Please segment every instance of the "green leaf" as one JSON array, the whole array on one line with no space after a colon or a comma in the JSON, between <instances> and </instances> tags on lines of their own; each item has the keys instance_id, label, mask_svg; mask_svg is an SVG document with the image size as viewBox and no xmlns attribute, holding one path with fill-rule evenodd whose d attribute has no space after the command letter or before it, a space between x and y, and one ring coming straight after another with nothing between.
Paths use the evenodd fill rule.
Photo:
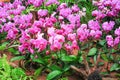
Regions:
<instances>
[{"instance_id":1,"label":"green leaf","mask_svg":"<svg viewBox=\"0 0 120 80\"><path fill-rule=\"evenodd\" d=\"M93 48L89 50L88 56L92 56L96 54L97 50L97 48Z\"/></svg>"},{"instance_id":2,"label":"green leaf","mask_svg":"<svg viewBox=\"0 0 120 80\"><path fill-rule=\"evenodd\" d=\"M79 62L80 63L82 63L83 59L82 55L81 57L80 55Z\"/></svg>"},{"instance_id":3,"label":"green leaf","mask_svg":"<svg viewBox=\"0 0 120 80\"><path fill-rule=\"evenodd\" d=\"M14 61L18 60L25 59L25 56L16 56L18 57L14 57L10 60L11 62Z\"/></svg>"},{"instance_id":4,"label":"green leaf","mask_svg":"<svg viewBox=\"0 0 120 80\"><path fill-rule=\"evenodd\" d=\"M61 59L61 60L66 62L75 61L77 60L77 57L73 55L69 55L71 56L63 56Z\"/></svg>"},{"instance_id":5,"label":"green leaf","mask_svg":"<svg viewBox=\"0 0 120 80\"><path fill-rule=\"evenodd\" d=\"M110 71L118 70L119 64L116 63L112 65L110 69Z\"/></svg>"},{"instance_id":6,"label":"green leaf","mask_svg":"<svg viewBox=\"0 0 120 80\"><path fill-rule=\"evenodd\" d=\"M0 50L4 50L5 49L7 44L9 43L7 42L6 42L2 43L2 45L0 46Z\"/></svg>"},{"instance_id":7,"label":"green leaf","mask_svg":"<svg viewBox=\"0 0 120 80\"><path fill-rule=\"evenodd\" d=\"M63 69L64 72L68 71L70 69L70 65L66 64L65 65Z\"/></svg>"},{"instance_id":8,"label":"green leaf","mask_svg":"<svg viewBox=\"0 0 120 80\"><path fill-rule=\"evenodd\" d=\"M25 72L20 68L15 68L11 70L11 76L13 80L19 79L24 76L25 76Z\"/></svg>"},{"instance_id":9,"label":"green leaf","mask_svg":"<svg viewBox=\"0 0 120 80\"><path fill-rule=\"evenodd\" d=\"M60 70L62 69L58 66L53 64L53 65L50 66L49 69L54 70Z\"/></svg>"},{"instance_id":10,"label":"green leaf","mask_svg":"<svg viewBox=\"0 0 120 80\"><path fill-rule=\"evenodd\" d=\"M101 54L102 59L106 61L108 61L108 59L106 54Z\"/></svg>"},{"instance_id":11,"label":"green leaf","mask_svg":"<svg viewBox=\"0 0 120 80\"><path fill-rule=\"evenodd\" d=\"M7 50L15 55L20 54L18 50L17 52L17 50L13 48L10 48Z\"/></svg>"},{"instance_id":12,"label":"green leaf","mask_svg":"<svg viewBox=\"0 0 120 80\"><path fill-rule=\"evenodd\" d=\"M43 67L41 67L35 71L34 76L35 79L40 75L43 69Z\"/></svg>"},{"instance_id":13,"label":"green leaf","mask_svg":"<svg viewBox=\"0 0 120 80\"><path fill-rule=\"evenodd\" d=\"M99 43L101 46L105 46L104 45L106 42L106 40L100 40Z\"/></svg>"},{"instance_id":14,"label":"green leaf","mask_svg":"<svg viewBox=\"0 0 120 80\"><path fill-rule=\"evenodd\" d=\"M61 75L62 73L62 72L58 70L55 70L51 72L47 75L47 80L52 80L56 77Z\"/></svg>"},{"instance_id":15,"label":"green leaf","mask_svg":"<svg viewBox=\"0 0 120 80\"><path fill-rule=\"evenodd\" d=\"M45 65L45 61L43 59L37 58L39 59L33 59L33 61L41 64Z\"/></svg>"}]
</instances>

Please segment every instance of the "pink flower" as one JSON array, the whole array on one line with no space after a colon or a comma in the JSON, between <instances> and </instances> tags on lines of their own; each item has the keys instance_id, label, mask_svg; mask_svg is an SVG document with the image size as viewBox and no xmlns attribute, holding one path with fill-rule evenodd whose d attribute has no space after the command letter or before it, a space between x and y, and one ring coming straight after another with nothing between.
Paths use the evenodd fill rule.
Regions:
<instances>
[{"instance_id":1,"label":"pink flower","mask_svg":"<svg viewBox=\"0 0 120 80\"><path fill-rule=\"evenodd\" d=\"M4 31L6 31L10 30L10 29L15 27L15 24L10 22L9 22L4 24L4 29L3 27Z\"/></svg>"},{"instance_id":2,"label":"pink flower","mask_svg":"<svg viewBox=\"0 0 120 80\"><path fill-rule=\"evenodd\" d=\"M49 11L45 10L40 9L39 11L38 9L38 16L43 17L47 16L48 12Z\"/></svg>"},{"instance_id":3,"label":"pink flower","mask_svg":"<svg viewBox=\"0 0 120 80\"><path fill-rule=\"evenodd\" d=\"M93 37L95 36L96 32L95 30L91 30L90 32L90 36Z\"/></svg>"},{"instance_id":4,"label":"pink flower","mask_svg":"<svg viewBox=\"0 0 120 80\"><path fill-rule=\"evenodd\" d=\"M114 33L116 34L114 35L120 36L120 27L116 29Z\"/></svg>"},{"instance_id":5,"label":"pink flower","mask_svg":"<svg viewBox=\"0 0 120 80\"><path fill-rule=\"evenodd\" d=\"M35 47L36 49L37 47L38 51L42 51L46 48L47 44L47 40L42 37L44 34L40 33L37 34L37 39L32 39L30 40L31 44L33 44Z\"/></svg>"},{"instance_id":6,"label":"pink flower","mask_svg":"<svg viewBox=\"0 0 120 80\"><path fill-rule=\"evenodd\" d=\"M30 35L27 35L29 34L25 31L21 31L22 33L22 37L19 38L20 43L23 43L30 39Z\"/></svg>"},{"instance_id":7,"label":"pink flower","mask_svg":"<svg viewBox=\"0 0 120 80\"><path fill-rule=\"evenodd\" d=\"M59 10L67 8L67 4L66 3L62 3L58 6L57 10L59 11Z\"/></svg>"},{"instance_id":8,"label":"pink flower","mask_svg":"<svg viewBox=\"0 0 120 80\"><path fill-rule=\"evenodd\" d=\"M98 10L94 10L93 12L92 10L92 16L96 16L95 17L99 14Z\"/></svg>"},{"instance_id":9,"label":"pink flower","mask_svg":"<svg viewBox=\"0 0 120 80\"><path fill-rule=\"evenodd\" d=\"M112 30L115 24L115 22L114 21L110 21L108 24L108 22L104 22L102 25L103 30L108 32Z\"/></svg>"},{"instance_id":10,"label":"pink flower","mask_svg":"<svg viewBox=\"0 0 120 80\"><path fill-rule=\"evenodd\" d=\"M72 6L72 10L73 12L77 12L81 9L77 6L79 5L76 5Z\"/></svg>"},{"instance_id":11,"label":"pink flower","mask_svg":"<svg viewBox=\"0 0 120 80\"><path fill-rule=\"evenodd\" d=\"M36 33L41 32L41 29L35 26L34 27L28 28L28 32L32 34L38 34Z\"/></svg>"},{"instance_id":12,"label":"pink flower","mask_svg":"<svg viewBox=\"0 0 120 80\"><path fill-rule=\"evenodd\" d=\"M93 30L99 30L100 28L99 22L98 21L90 20L88 23L88 27Z\"/></svg>"},{"instance_id":13,"label":"pink flower","mask_svg":"<svg viewBox=\"0 0 120 80\"><path fill-rule=\"evenodd\" d=\"M19 31L15 28L13 28L9 30L7 35L7 39L15 39L18 32Z\"/></svg>"},{"instance_id":14,"label":"pink flower","mask_svg":"<svg viewBox=\"0 0 120 80\"><path fill-rule=\"evenodd\" d=\"M115 9L119 11L120 11L120 1L118 1L115 6Z\"/></svg>"},{"instance_id":15,"label":"pink flower","mask_svg":"<svg viewBox=\"0 0 120 80\"><path fill-rule=\"evenodd\" d=\"M71 51L72 50L72 46L69 44L64 44L64 46L66 50L67 51Z\"/></svg>"},{"instance_id":16,"label":"pink flower","mask_svg":"<svg viewBox=\"0 0 120 80\"><path fill-rule=\"evenodd\" d=\"M76 40L72 41L72 49L77 49L78 51L79 47L78 44Z\"/></svg>"},{"instance_id":17,"label":"pink flower","mask_svg":"<svg viewBox=\"0 0 120 80\"><path fill-rule=\"evenodd\" d=\"M112 2L110 0L106 0L104 3L105 6L111 6Z\"/></svg>"},{"instance_id":18,"label":"pink flower","mask_svg":"<svg viewBox=\"0 0 120 80\"><path fill-rule=\"evenodd\" d=\"M79 15L75 15L71 14L72 15L68 15L67 19L69 20L71 24L75 24L80 23L80 16Z\"/></svg>"},{"instance_id":19,"label":"pink flower","mask_svg":"<svg viewBox=\"0 0 120 80\"><path fill-rule=\"evenodd\" d=\"M73 29L67 24L68 25L64 24L61 24L61 29L65 32L62 34L67 35L68 35L68 34L73 32Z\"/></svg>"},{"instance_id":20,"label":"pink flower","mask_svg":"<svg viewBox=\"0 0 120 80\"><path fill-rule=\"evenodd\" d=\"M72 10L69 8L64 8L66 9L61 9L59 14L61 15L59 16L62 16L66 18L66 17L72 13Z\"/></svg>"},{"instance_id":21,"label":"pink flower","mask_svg":"<svg viewBox=\"0 0 120 80\"><path fill-rule=\"evenodd\" d=\"M114 45L114 41L112 36L111 35L107 35L106 38L107 43L109 47L113 47Z\"/></svg>"},{"instance_id":22,"label":"pink flower","mask_svg":"<svg viewBox=\"0 0 120 80\"><path fill-rule=\"evenodd\" d=\"M51 28L48 28L47 32L49 36L54 36L55 34L55 28L53 27L49 27Z\"/></svg>"},{"instance_id":23,"label":"pink flower","mask_svg":"<svg viewBox=\"0 0 120 80\"><path fill-rule=\"evenodd\" d=\"M43 27L43 22L39 20L40 21L34 21L33 26L35 26L39 28Z\"/></svg>"},{"instance_id":24,"label":"pink flower","mask_svg":"<svg viewBox=\"0 0 120 80\"><path fill-rule=\"evenodd\" d=\"M53 5L51 4L55 4L59 5L59 4L58 0L48 0L46 4L46 6Z\"/></svg>"},{"instance_id":25,"label":"pink flower","mask_svg":"<svg viewBox=\"0 0 120 80\"><path fill-rule=\"evenodd\" d=\"M80 27L80 28L77 29L77 33L78 37L81 42L87 40L89 36L89 29L85 29Z\"/></svg>"},{"instance_id":26,"label":"pink flower","mask_svg":"<svg viewBox=\"0 0 120 80\"><path fill-rule=\"evenodd\" d=\"M18 47L19 51L22 52L22 53L30 47L30 44L28 42L24 42L23 44Z\"/></svg>"},{"instance_id":27,"label":"pink flower","mask_svg":"<svg viewBox=\"0 0 120 80\"><path fill-rule=\"evenodd\" d=\"M57 51L61 49L62 48L62 44L59 42L55 41L50 47L51 50L53 51Z\"/></svg>"},{"instance_id":28,"label":"pink flower","mask_svg":"<svg viewBox=\"0 0 120 80\"><path fill-rule=\"evenodd\" d=\"M114 41L114 45L118 45L120 41L120 37L116 37Z\"/></svg>"},{"instance_id":29,"label":"pink flower","mask_svg":"<svg viewBox=\"0 0 120 80\"><path fill-rule=\"evenodd\" d=\"M62 35L58 35L58 34L54 37L54 41L56 41L61 43L65 42L65 37Z\"/></svg>"},{"instance_id":30,"label":"pink flower","mask_svg":"<svg viewBox=\"0 0 120 80\"><path fill-rule=\"evenodd\" d=\"M47 44L47 40L46 40L42 38L41 39L37 39L33 42L31 42L35 45L35 49L36 48L40 51L42 51L46 48Z\"/></svg>"},{"instance_id":31,"label":"pink flower","mask_svg":"<svg viewBox=\"0 0 120 80\"><path fill-rule=\"evenodd\" d=\"M29 0L29 3L33 4L35 7L40 7L44 1L45 0Z\"/></svg>"},{"instance_id":32,"label":"pink flower","mask_svg":"<svg viewBox=\"0 0 120 80\"><path fill-rule=\"evenodd\" d=\"M61 23L62 22L64 18L65 17L59 16L58 19Z\"/></svg>"},{"instance_id":33,"label":"pink flower","mask_svg":"<svg viewBox=\"0 0 120 80\"><path fill-rule=\"evenodd\" d=\"M102 32L99 30L97 30L94 38L96 39L100 39L102 35Z\"/></svg>"},{"instance_id":34,"label":"pink flower","mask_svg":"<svg viewBox=\"0 0 120 80\"><path fill-rule=\"evenodd\" d=\"M72 41L76 40L76 33L72 33L68 34L68 40Z\"/></svg>"}]
</instances>

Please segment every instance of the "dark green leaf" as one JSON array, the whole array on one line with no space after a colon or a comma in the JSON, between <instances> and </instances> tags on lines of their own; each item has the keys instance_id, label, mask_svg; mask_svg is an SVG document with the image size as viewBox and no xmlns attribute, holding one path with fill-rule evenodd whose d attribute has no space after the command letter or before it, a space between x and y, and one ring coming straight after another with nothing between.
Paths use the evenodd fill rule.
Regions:
<instances>
[{"instance_id":1,"label":"dark green leaf","mask_svg":"<svg viewBox=\"0 0 120 80\"><path fill-rule=\"evenodd\" d=\"M49 67L52 71L55 70L60 70L62 69L58 66L53 64L53 65Z\"/></svg>"},{"instance_id":2,"label":"dark green leaf","mask_svg":"<svg viewBox=\"0 0 120 80\"><path fill-rule=\"evenodd\" d=\"M45 65L45 61L39 58L37 59L33 59L33 61L41 64Z\"/></svg>"}]
</instances>

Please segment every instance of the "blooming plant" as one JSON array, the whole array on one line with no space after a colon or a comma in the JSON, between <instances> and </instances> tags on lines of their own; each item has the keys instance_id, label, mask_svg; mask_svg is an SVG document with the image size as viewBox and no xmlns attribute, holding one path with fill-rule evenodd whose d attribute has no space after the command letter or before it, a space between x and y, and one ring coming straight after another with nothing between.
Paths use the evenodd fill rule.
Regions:
<instances>
[{"instance_id":1,"label":"blooming plant","mask_svg":"<svg viewBox=\"0 0 120 80\"><path fill-rule=\"evenodd\" d=\"M55 77L59 78L64 74L71 69L75 70L79 72L84 76L83 79L86 79L94 70L99 69L97 66L104 66L107 70L108 71L120 70L119 61L120 60L120 56L113 56L114 53L118 54L120 47L120 35L119 30L120 32L119 23L120 1L118 0L103 0L95 1L79 0L75 4L75 1L69 0L71 1L67 0L65 2L61 0L29 0L23 3L19 0L16 0L12 3L8 3L0 2L0 33L6 33L6 39L12 41L7 45L7 49L12 47L17 46L20 53L20 55L25 57L26 63L27 63L31 62L32 66L34 63L39 64L36 71L39 71L39 75L42 70L45 71L48 69L53 72L47 75L47 80L53 80ZM85 71L78 71L77 67L81 68L81 67L85 66ZM111 63L115 62L111 68L109 69L109 61ZM80 6L76 4L78 3L78 4L82 3L86 4L84 7L80 5ZM99 62L100 59L104 60L101 65ZM103 62L107 60L108 63ZM92 11L91 9L88 9L92 7ZM58 77L56 76L61 75Z\"/></svg>"}]
</instances>

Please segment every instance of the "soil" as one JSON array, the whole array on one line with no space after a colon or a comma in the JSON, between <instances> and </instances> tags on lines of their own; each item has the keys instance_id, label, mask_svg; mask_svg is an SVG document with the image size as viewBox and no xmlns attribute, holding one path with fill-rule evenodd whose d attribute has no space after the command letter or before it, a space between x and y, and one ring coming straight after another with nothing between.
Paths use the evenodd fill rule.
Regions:
<instances>
[{"instance_id":1,"label":"soil","mask_svg":"<svg viewBox=\"0 0 120 80\"><path fill-rule=\"evenodd\" d=\"M10 65L14 67L21 67L19 65L19 61L10 62L10 59L14 57L14 55L12 55L12 53L5 51L0 51L0 56L1 58L3 54L6 54L7 56L7 60L8 60ZM119 79L114 76L116 73L117 72L112 72L112 73L105 77L102 77L102 80L117 80ZM68 76L68 80L80 80L80 76L78 75L74 74L70 76ZM42 73L37 79L38 80L46 80L46 76L47 74L46 73ZM28 71L30 70L26 71L26 75L30 75L30 76L34 74L34 70L32 70Z\"/></svg>"}]
</instances>

